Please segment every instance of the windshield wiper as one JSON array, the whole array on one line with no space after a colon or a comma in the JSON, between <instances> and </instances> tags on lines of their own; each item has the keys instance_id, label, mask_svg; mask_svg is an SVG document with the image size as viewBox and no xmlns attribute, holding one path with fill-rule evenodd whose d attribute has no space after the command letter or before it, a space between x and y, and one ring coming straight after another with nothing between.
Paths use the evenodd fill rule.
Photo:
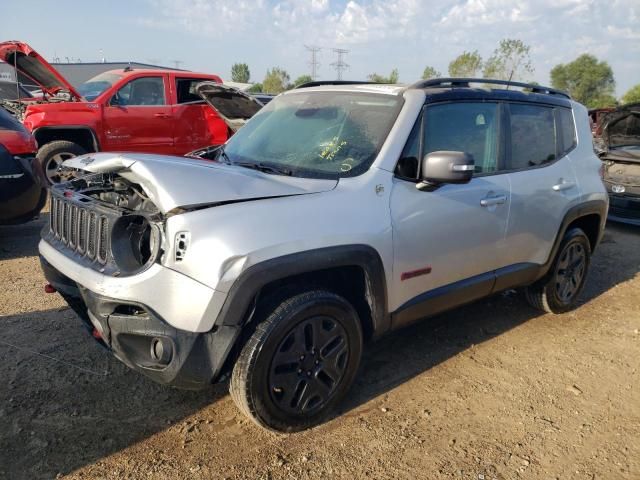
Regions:
<instances>
[{"instance_id":1,"label":"windshield wiper","mask_svg":"<svg viewBox=\"0 0 640 480\"><path fill-rule=\"evenodd\" d=\"M238 162L233 164L241 167L253 169L266 173L272 174L276 174L290 176L292 175L292 170L288 169L266 164L260 162L256 163L252 162Z\"/></svg>"}]
</instances>

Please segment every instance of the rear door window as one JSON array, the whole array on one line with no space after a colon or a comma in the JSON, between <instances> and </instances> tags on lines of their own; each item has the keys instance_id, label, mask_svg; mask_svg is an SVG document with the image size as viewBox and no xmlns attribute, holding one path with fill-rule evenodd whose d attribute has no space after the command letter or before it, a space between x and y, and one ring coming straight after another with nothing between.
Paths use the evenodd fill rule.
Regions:
<instances>
[{"instance_id":1,"label":"rear door window","mask_svg":"<svg viewBox=\"0 0 640 480\"><path fill-rule=\"evenodd\" d=\"M556 128L553 108L539 105L511 104L509 108L510 112L510 125L511 153L508 168L514 170L536 167L552 162L557 158Z\"/></svg>"},{"instance_id":2,"label":"rear door window","mask_svg":"<svg viewBox=\"0 0 640 480\"><path fill-rule=\"evenodd\" d=\"M176 78L176 82L177 102L179 104L199 102L204 102L204 100L196 93L195 86L205 80L201 79Z\"/></svg>"}]
</instances>

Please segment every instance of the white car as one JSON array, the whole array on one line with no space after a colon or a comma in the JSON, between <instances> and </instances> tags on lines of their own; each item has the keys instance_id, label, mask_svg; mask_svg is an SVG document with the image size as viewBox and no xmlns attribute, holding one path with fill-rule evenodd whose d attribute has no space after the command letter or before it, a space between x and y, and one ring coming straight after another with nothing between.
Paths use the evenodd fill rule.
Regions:
<instances>
[{"instance_id":1,"label":"white car","mask_svg":"<svg viewBox=\"0 0 640 480\"><path fill-rule=\"evenodd\" d=\"M524 287L531 304L556 314L573 308L585 282L592 252L602 236L609 201L600 174L601 161L594 154L586 109L563 93L545 87L492 80L440 79L404 86L340 83L299 88L280 95L249 120L222 148L205 149L193 160L156 155L97 153L70 159L66 165L86 172L84 176L52 188L51 221L39 245L45 277L83 317L95 336L127 365L160 383L195 389L231 375L231 393L238 406L261 427L293 432L317 424L346 393L357 373L364 342L425 317L509 288Z\"/></svg>"}]
</instances>

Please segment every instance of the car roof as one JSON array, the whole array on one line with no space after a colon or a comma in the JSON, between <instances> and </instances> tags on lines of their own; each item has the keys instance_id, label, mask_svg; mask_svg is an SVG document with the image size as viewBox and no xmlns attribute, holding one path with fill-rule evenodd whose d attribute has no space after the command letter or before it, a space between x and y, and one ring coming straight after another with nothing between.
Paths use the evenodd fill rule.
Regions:
<instances>
[{"instance_id":1,"label":"car roof","mask_svg":"<svg viewBox=\"0 0 640 480\"><path fill-rule=\"evenodd\" d=\"M205 78L209 79L214 78L219 79L220 77L215 74L210 74L181 70L159 69L133 68L131 69L115 69L104 72L105 73L110 73L120 75L126 77L141 73L150 74L171 74L182 77L201 78Z\"/></svg>"},{"instance_id":2,"label":"car roof","mask_svg":"<svg viewBox=\"0 0 640 480\"><path fill-rule=\"evenodd\" d=\"M462 78L446 78L423 81L411 85L340 81L312 82L291 91L295 92L301 89L308 91L331 91L362 92L395 95L399 95L408 90L423 90L426 97L426 103L461 100L483 100L510 101L530 103L540 103L567 107L571 107L572 103L569 95L564 92L555 89L534 84L497 80ZM512 87L523 88L525 90L513 90Z\"/></svg>"}]
</instances>

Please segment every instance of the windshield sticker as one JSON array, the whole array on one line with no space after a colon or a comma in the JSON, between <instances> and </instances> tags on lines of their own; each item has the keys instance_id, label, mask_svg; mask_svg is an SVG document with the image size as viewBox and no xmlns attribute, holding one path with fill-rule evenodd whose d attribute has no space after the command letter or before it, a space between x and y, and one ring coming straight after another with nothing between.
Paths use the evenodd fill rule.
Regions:
<instances>
[{"instance_id":1,"label":"windshield sticker","mask_svg":"<svg viewBox=\"0 0 640 480\"><path fill-rule=\"evenodd\" d=\"M339 137L336 136L326 145L324 147L321 153L320 152L320 157L328 161L332 161L335 157L340 151L347 143L346 141L339 141Z\"/></svg>"}]
</instances>

